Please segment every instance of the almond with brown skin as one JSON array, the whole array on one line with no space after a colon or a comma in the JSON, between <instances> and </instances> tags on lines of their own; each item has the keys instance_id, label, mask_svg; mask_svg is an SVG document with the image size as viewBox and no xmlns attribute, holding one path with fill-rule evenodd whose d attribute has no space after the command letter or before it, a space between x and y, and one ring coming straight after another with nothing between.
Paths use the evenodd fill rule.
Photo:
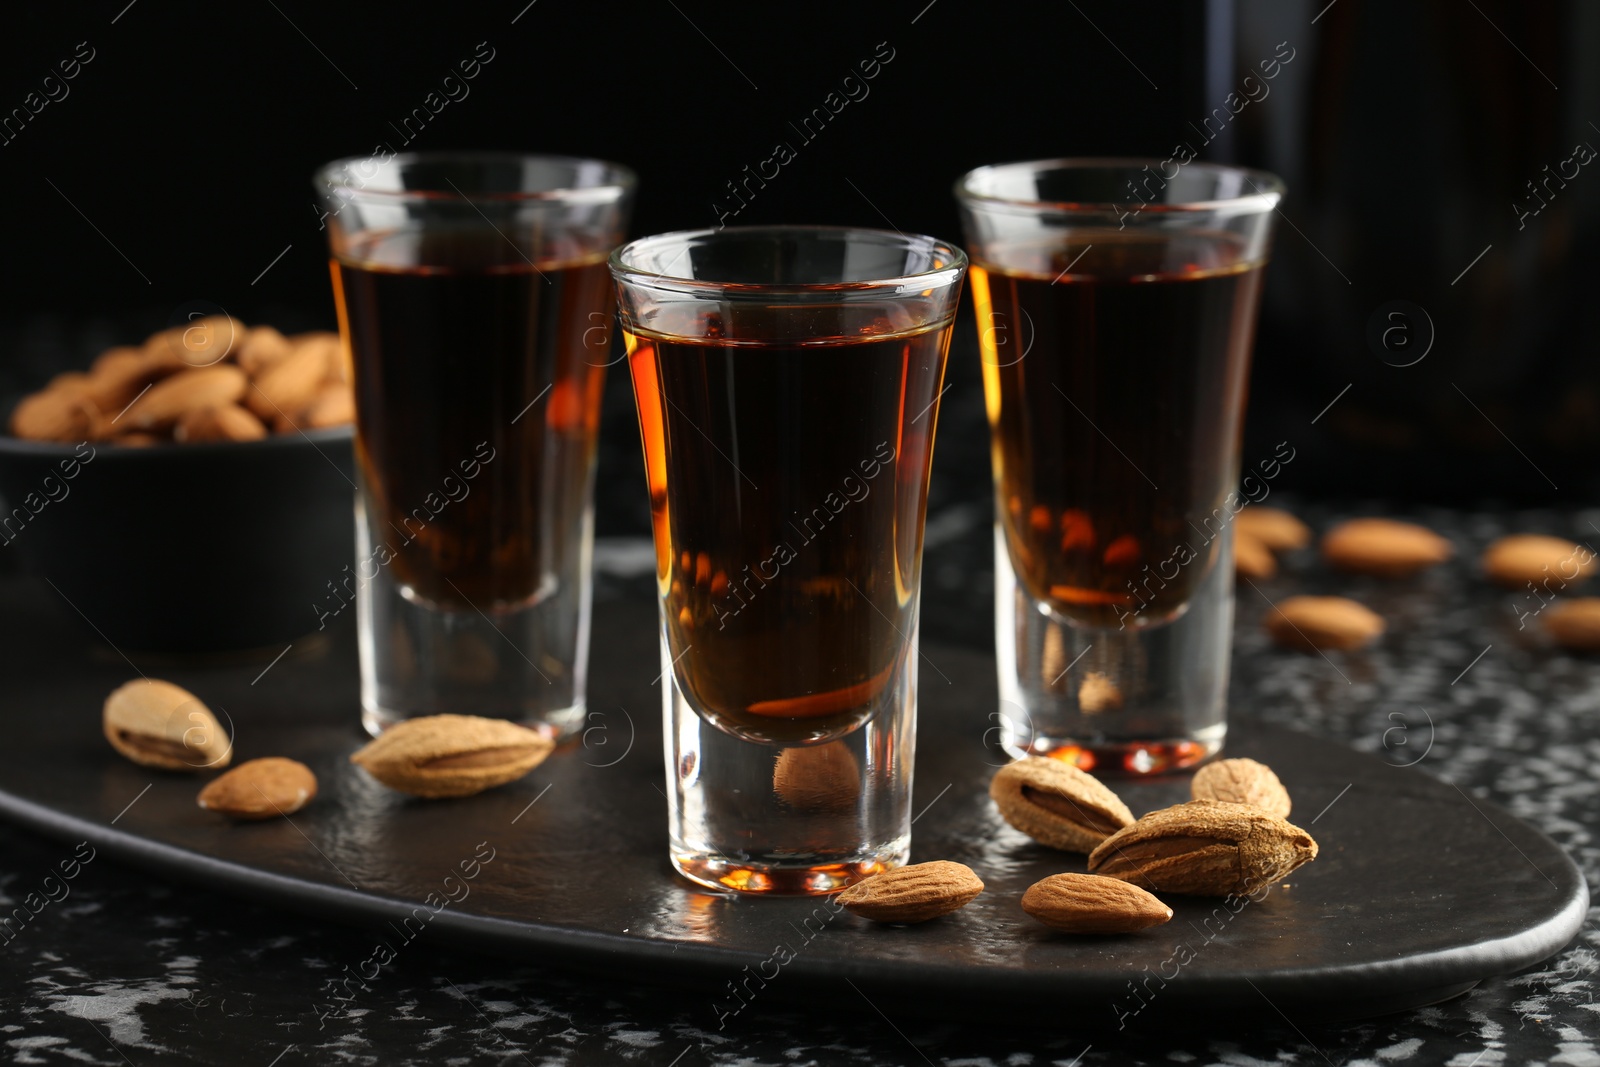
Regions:
<instances>
[{"instance_id":1,"label":"almond with brown skin","mask_svg":"<svg viewBox=\"0 0 1600 1067\"><path fill-rule=\"evenodd\" d=\"M1099 714L1116 710L1123 706L1124 698L1121 689L1109 675L1098 671L1089 671L1079 685L1078 696L1079 709L1086 714Z\"/></svg>"},{"instance_id":2,"label":"almond with brown skin","mask_svg":"<svg viewBox=\"0 0 1600 1067\"><path fill-rule=\"evenodd\" d=\"M152 386L130 405L117 420L116 429L121 430L161 431L169 428L188 412L208 407L236 402L244 395L248 382L244 373L233 365L217 365L180 371Z\"/></svg>"},{"instance_id":3,"label":"almond with brown skin","mask_svg":"<svg viewBox=\"0 0 1600 1067\"><path fill-rule=\"evenodd\" d=\"M263 421L272 421L278 418L291 418L309 403L323 379L326 368L326 356L317 346L303 345L295 348L288 356L269 366L251 383L243 403Z\"/></svg>"},{"instance_id":4,"label":"almond with brown skin","mask_svg":"<svg viewBox=\"0 0 1600 1067\"><path fill-rule=\"evenodd\" d=\"M257 378L273 365L288 357L293 352L293 346L283 334L272 327L260 326L248 331L235 357L238 364L250 377Z\"/></svg>"},{"instance_id":5,"label":"almond with brown skin","mask_svg":"<svg viewBox=\"0 0 1600 1067\"><path fill-rule=\"evenodd\" d=\"M154 334L145 342L144 351L151 365L179 371L185 369L208 368L221 362L241 346L248 332L243 323L226 316L207 316Z\"/></svg>"},{"instance_id":6,"label":"almond with brown skin","mask_svg":"<svg viewBox=\"0 0 1600 1067\"><path fill-rule=\"evenodd\" d=\"M840 893L836 899L845 908L855 914L880 923L910 924L919 923L957 911L982 893L985 884L970 868L962 864L948 861L933 861L898 868L866 879Z\"/></svg>"},{"instance_id":7,"label":"almond with brown skin","mask_svg":"<svg viewBox=\"0 0 1600 1067\"><path fill-rule=\"evenodd\" d=\"M1308 833L1280 818L1250 806L1209 800L1197 800L1153 812L1105 840L1088 858L1089 871L1130 882L1156 892L1210 896L1245 895L1282 878L1317 855L1318 846Z\"/></svg>"},{"instance_id":8,"label":"almond with brown skin","mask_svg":"<svg viewBox=\"0 0 1600 1067\"><path fill-rule=\"evenodd\" d=\"M247 761L207 784L198 794L197 802L200 807L240 820L260 820L291 814L303 808L317 793L317 781L312 771L302 763L287 758L269 757Z\"/></svg>"},{"instance_id":9,"label":"almond with brown skin","mask_svg":"<svg viewBox=\"0 0 1600 1067\"><path fill-rule=\"evenodd\" d=\"M91 376L131 365L136 361L140 364L144 364L144 349L138 346L114 346L101 352L90 364L89 372Z\"/></svg>"},{"instance_id":10,"label":"almond with brown skin","mask_svg":"<svg viewBox=\"0 0 1600 1067\"><path fill-rule=\"evenodd\" d=\"M1288 512L1281 509L1257 505L1251 505L1244 508L1234 519L1236 536L1249 536L1274 553L1302 548L1311 542L1311 531L1306 524Z\"/></svg>"},{"instance_id":11,"label":"almond with brown skin","mask_svg":"<svg viewBox=\"0 0 1600 1067\"><path fill-rule=\"evenodd\" d=\"M1542 612L1545 631L1560 645L1571 650L1589 652L1600 651L1600 597L1582 597L1563 600Z\"/></svg>"},{"instance_id":12,"label":"almond with brown skin","mask_svg":"<svg viewBox=\"0 0 1600 1067\"><path fill-rule=\"evenodd\" d=\"M1191 780L1192 799L1224 801L1256 807L1279 818L1287 818L1291 811L1291 799L1277 775L1266 765L1249 758L1232 758L1213 762L1199 769Z\"/></svg>"},{"instance_id":13,"label":"almond with brown skin","mask_svg":"<svg viewBox=\"0 0 1600 1067\"><path fill-rule=\"evenodd\" d=\"M319 429L348 424L355 419L355 404L353 390L349 385L337 382L324 382L317 389L312 398L296 416L293 423L303 429Z\"/></svg>"},{"instance_id":14,"label":"almond with brown skin","mask_svg":"<svg viewBox=\"0 0 1600 1067\"><path fill-rule=\"evenodd\" d=\"M1324 557L1333 566L1341 570L1390 578L1405 577L1449 559L1454 554L1450 541L1419 525L1381 518L1360 518L1339 524L1324 535L1321 546Z\"/></svg>"},{"instance_id":15,"label":"almond with brown skin","mask_svg":"<svg viewBox=\"0 0 1600 1067\"><path fill-rule=\"evenodd\" d=\"M95 360L83 386L85 392L103 412L115 417L157 377L141 350L124 347L109 349Z\"/></svg>"},{"instance_id":16,"label":"almond with brown skin","mask_svg":"<svg viewBox=\"0 0 1600 1067\"><path fill-rule=\"evenodd\" d=\"M141 765L171 770L196 771L226 767L231 759L231 741L209 709L192 693L172 683L154 679L139 679L126 683L108 695L103 708L103 732L110 743L120 754Z\"/></svg>"},{"instance_id":17,"label":"almond with brown skin","mask_svg":"<svg viewBox=\"0 0 1600 1067\"><path fill-rule=\"evenodd\" d=\"M255 440L265 437L268 431L258 418L248 410L236 404L224 404L191 411L181 417L174 429L174 439L181 443L194 443Z\"/></svg>"},{"instance_id":18,"label":"almond with brown skin","mask_svg":"<svg viewBox=\"0 0 1600 1067\"><path fill-rule=\"evenodd\" d=\"M542 734L508 721L463 715L436 715L397 722L349 758L387 787L418 796L432 798L468 796L521 778L547 758L555 744Z\"/></svg>"},{"instance_id":19,"label":"almond with brown skin","mask_svg":"<svg viewBox=\"0 0 1600 1067\"><path fill-rule=\"evenodd\" d=\"M1530 582L1539 585L1554 582L1547 588L1559 589L1585 581L1596 569L1596 554L1585 546L1557 537L1532 534L1516 534L1499 539L1488 547L1482 556L1482 566L1487 576L1496 583L1512 588L1522 588Z\"/></svg>"},{"instance_id":20,"label":"almond with brown skin","mask_svg":"<svg viewBox=\"0 0 1600 1067\"><path fill-rule=\"evenodd\" d=\"M104 435L105 418L95 403L79 388L45 390L24 398L14 410L11 419L11 432L17 437L32 440L68 443L96 439Z\"/></svg>"},{"instance_id":21,"label":"almond with brown skin","mask_svg":"<svg viewBox=\"0 0 1600 1067\"><path fill-rule=\"evenodd\" d=\"M313 332L296 335L288 340L297 347L315 347L323 353L324 361L324 381L349 383L351 378L349 365L344 356L344 350L339 334L331 332Z\"/></svg>"},{"instance_id":22,"label":"almond with brown skin","mask_svg":"<svg viewBox=\"0 0 1600 1067\"><path fill-rule=\"evenodd\" d=\"M138 448L149 447L166 443L166 439L144 431L130 431L123 433L116 434L106 439L109 444L124 447L133 447Z\"/></svg>"},{"instance_id":23,"label":"almond with brown skin","mask_svg":"<svg viewBox=\"0 0 1600 1067\"><path fill-rule=\"evenodd\" d=\"M1294 596L1279 602L1263 621L1263 625L1276 643L1284 647L1306 652L1313 652L1325 649L1352 650L1368 644L1384 632L1385 624L1382 618L1356 601L1338 597Z\"/></svg>"},{"instance_id":24,"label":"almond with brown skin","mask_svg":"<svg viewBox=\"0 0 1600 1067\"><path fill-rule=\"evenodd\" d=\"M1266 545L1255 538L1242 532L1236 532L1234 542L1234 553L1235 573L1237 577L1253 580L1267 580L1277 573L1277 561Z\"/></svg>"},{"instance_id":25,"label":"almond with brown skin","mask_svg":"<svg viewBox=\"0 0 1600 1067\"><path fill-rule=\"evenodd\" d=\"M785 748L779 754L774 764L773 791L788 806L804 812L844 812L854 809L861 793L861 772L858 760L843 741L835 741L823 745Z\"/></svg>"},{"instance_id":26,"label":"almond with brown skin","mask_svg":"<svg viewBox=\"0 0 1600 1067\"><path fill-rule=\"evenodd\" d=\"M1135 932L1170 921L1173 914L1171 909L1150 893L1126 881L1098 875L1064 873L1047 877L1032 885L1023 895L1020 906L1026 913L1048 926L1064 932L1080 934L1115 934Z\"/></svg>"},{"instance_id":27,"label":"almond with brown skin","mask_svg":"<svg viewBox=\"0 0 1600 1067\"><path fill-rule=\"evenodd\" d=\"M1001 768L991 781L990 794L1004 819L1015 828L1047 846L1067 851L1089 852L1110 835L1134 822L1131 811L1111 790L1090 775L1066 763L1046 757L1030 757Z\"/></svg>"}]
</instances>

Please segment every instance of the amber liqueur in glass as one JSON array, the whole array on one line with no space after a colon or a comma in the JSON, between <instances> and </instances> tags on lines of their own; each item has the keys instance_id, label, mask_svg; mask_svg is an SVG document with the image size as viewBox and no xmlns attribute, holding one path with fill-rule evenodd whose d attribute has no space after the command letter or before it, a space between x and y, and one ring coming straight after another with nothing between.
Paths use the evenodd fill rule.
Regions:
<instances>
[{"instance_id":1,"label":"amber liqueur in glass","mask_svg":"<svg viewBox=\"0 0 1600 1067\"><path fill-rule=\"evenodd\" d=\"M582 525L561 516L580 516L593 459L606 356L604 328L615 298L603 254L553 255L535 261L497 232L378 233L360 240L330 263L341 322L351 340L357 401L356 455L368 492L368 519L379 565L391 568L408 599L449 610L504 610L539 601Z\"/></svg>"},{"instance_id":2,"label":"amber liqueur in glass","mask_svg":"<svg viewBox=\"0 0 1600 1067\"><path fill-rule=\"evenodd\" d=\"M1115 232L1077 236L1068 248L1002 248L973 259L970 275L979 327L999 519L1014 571L1030 596L1066 619L1098 626L1149 625L1179 613L1217 558L1220 532L1232 515L1225 501L1236 480L1237 442L1220 428L1235 425L1245 399L1254 305L1263 263L1244 260L1238 240L1221 232L1143 236Z\"/></svg>"},{"instance_id":3,"label":"amber liqueur in glass","mask_svg":"<svg viewBox=\"0 0 1600 1067\"><path fill-rule=\"evenodd\" d=\"M881 319L837 335L793 345L726 338L714 318L695 339L634 331L627 338L649 480L665 638L683 694L701 716L735 736L780 745L807 744L846 734L869 718L906 668L906 638L913 632L928 474L950 325L897 334ZM816 309L818 323L830 318L829 309Z\"/></svg>"}]
</instances>

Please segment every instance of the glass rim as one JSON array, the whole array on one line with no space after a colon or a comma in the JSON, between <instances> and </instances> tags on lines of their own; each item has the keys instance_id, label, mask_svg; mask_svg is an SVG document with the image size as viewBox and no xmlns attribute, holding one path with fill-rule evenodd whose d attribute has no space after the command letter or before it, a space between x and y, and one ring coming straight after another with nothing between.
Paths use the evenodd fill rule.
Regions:
<instances>
[{"instance_id":1,"label":"glass rim","mask_svg":"<svg viewBox=\"0 0 1600 1067\"><path fill-rule=\"evenodd\" d=\"M1199 161L1181 164L1180 168L1216 174L1229 173L1241 175L1257 191L1245 195L1167 204L1143 201L1136 198L1108 201L1069 201L1033 200L976 192L970 186L978 176L1009 170L1040 172L1048 170L1115 170L1157 167L1173 161L1147 157L1063 157L1051 159L1018 161L977 167L963 174L954 184L953 192L960 203L988 208L1033 213L1051 211L1066 214L1119 214L1131 207L1142 213L1181 213L1223 210L1274 210L1287 191L1284 182L1274 174L1259 169Z\"/></svg>"},{"instance_id":2,"label":"glass rim","mask_svg":"<svg viewBox=\"0 0 1600 1067\"><path fill-rule=\"evenodd\" d=\"M353 197L369 197L394 202L462 202L487 201L501 203L530 202L585 203L614 202L632 192L638 185L637 175L631 168L606 160L583 156L505 151L446 150L395 153L385 158L377 154L360 154L338 158L320 166L313 174L313 184L318 190ZM560 186L552 189L494 192L433 189L377 189L348 177L354 165L377 161L379 166L434 162L539 162L555 164L596 164L606 169L610 181L594 186Z\"/></svg>"},{"instance_id":3,"label":"glass rim","mask_svg":"<svg viewBox=\"0 0 1600 1067\"><path fill-rule=\"evenodd\" d=\"M869 227L797 224L779 224L708 228L667 232L639 238L614 249L607 263L616 282L689 293L711 292L768 294L828 293L943 288L959 282L968 265L968 257L960 247L930 236ZM753 236L763 233L819 236L857 234L883 238L907 248L920 247L948 257L946 264L915 273L860 281L756 283L693 278L647 270L624 262L627 254L648 245L678 243L688 248L692 240L723 235Z\"/></svg>"}]
</instances>

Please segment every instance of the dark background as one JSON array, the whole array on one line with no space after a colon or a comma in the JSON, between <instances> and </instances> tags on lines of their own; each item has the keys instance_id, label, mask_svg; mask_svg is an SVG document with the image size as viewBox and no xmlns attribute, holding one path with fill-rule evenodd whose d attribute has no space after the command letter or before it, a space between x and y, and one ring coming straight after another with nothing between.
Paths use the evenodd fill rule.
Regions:
<instances>
[{"instance_id":1,"label":"dark background","mask_svg":"<svg viewBox=\"0 0 1600 1067\"><path fill-rule=\"evenodd\" d=\"M1437 501L1592 497L1600 448L1600 361L1594 359L1593 260L1600 164L1590 165L1519 229L1515 203L1580 140L1600 145L1600 14L1575 2L1178 0L987 3L953 0L784 7L671 0L613 5L546 0L437 7L262 0L224 9L193 3L119 1L12 12L0 41L0 116L12 112L75 52L94 57L0 148L9 268L0 295L0 393L12 396L111 343L138 340L194 300L289 330L334 324L310 173L324 160L377 149L495 148L601 156L631 165L641 177L633 234L712 225L727 184L788 140L799 154L733 221L862 224L960 238L950 183L980 163L1063 155L1170 155L1243 80L1285 43L1295 57L1200 155L1273 168L1289 181L1265 301L1243 462L1289 440L1298 455L1279 486L1303 492ZM978 410L973 330L960 325L940 461L958 465L974 499L985 498L983 445L961 405ZM790 128L886 42L895 57L814 141L802 144ZM486 48L494 58L410 139L399 127L459 64ZM604 456L638 464L625 383L613 374ZM1385 353L1366 338L1380 307L1406 300L1402 351Z\"/></svg>"}]
</instances>

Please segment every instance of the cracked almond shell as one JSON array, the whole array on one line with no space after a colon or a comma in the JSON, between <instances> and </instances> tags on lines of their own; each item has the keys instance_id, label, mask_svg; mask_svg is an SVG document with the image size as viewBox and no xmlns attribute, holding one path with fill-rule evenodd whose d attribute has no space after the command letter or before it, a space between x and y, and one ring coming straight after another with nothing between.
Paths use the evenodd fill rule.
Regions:
<instances>
[{"instance_id":1,"label":"cracked almond shell","mask_svg":"<svg viewBox=\"0 0 1600 1067\"><path fill-rule=\"evenodd\" d=\"M428 799L471 795L521 778L546 759L555 744L543 734L508 721L463 715L437 715L401 721L349 757L386 787Z\"/></svg>"},{"instance_id":2,"label":"cracked almond shell","mask_svg":"<svg viewBox=\"0 0 1600 1067\"><path fill-rule=\"evenodd\" d=\"M1283 820L1251 806L1208 800L1197 800L1152 812L1105 840L1088 858L1090 872L1118 878L1155 892L1208 896L1245 895L1282 878L1317 855L1318 846L1307 832Z\"/></svg>"},{"instance_id":3,"label":"cracked almond shell","mask_svg":"<svg viewBox=\"0 0 1600 1067\"><path fill-rule=\"evenodd\" d=\"M1216 761L1200 768L1191 780L1192 799L1222 801L1253 806L1279 818L1287 818L1292 808L1290 796L1278 777L1267 765L1249 758L1233 758Z\"/></svg>"},{"instance_id":4,"label":"cracked almond shell","mask_svg":"<svg viewBox=\"0 0 1600 1067\"><path fill-rule=\"evenodd\" d=\"M1109 836L1134 822L1132 812L1110 789L1090 775L1069 764L1046 757L1030 757L1001 768L991 781L990 794L1006 821L1021 832L1050 847L1066 851L1089 852Z\"/></svg>"},{"instance_id":5,"label":"cracked almond shell","mask_svg":"<svg viewBox=\"0 0 1600 1067\"><path fill-rule=\"evenodd\" d=\"M211 711L192 693L174 684L155 679L137 679L120 686L107 697L103 709L103 731L108 741L120 754L140 765L176 771L197 771L224 768L231 760L231 741Z\"/></svg>"}]
</instances>

